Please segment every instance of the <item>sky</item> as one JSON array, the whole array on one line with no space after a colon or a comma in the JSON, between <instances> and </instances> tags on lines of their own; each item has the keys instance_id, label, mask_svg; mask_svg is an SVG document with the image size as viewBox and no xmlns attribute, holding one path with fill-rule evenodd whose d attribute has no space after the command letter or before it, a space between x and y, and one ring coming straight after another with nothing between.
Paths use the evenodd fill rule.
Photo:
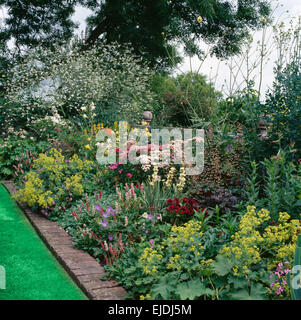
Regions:
<instances>
[{"instance_id":1,"label":"sky","mask_svg":"<svg viewBox=\"0 0 301 320\"><path fill-rule=\"evenodd\" d=\"M196 71L207 76L208 80L213 83L216 88L221 91L227 96L232 91L239 88L243 88L244 84L244 79L246 75L246 61L239 57L226 61L220 61L213 57L208 56L204 61L200 61L197 57L190 58L186 57L182 65L177 68L176 73L181 73L189 71ZM266 32L266 41L268 54L263 66L263 73L262 82L260 87L263 96L266 91L272 86L274 78L273 68L274 68L277 57L277 52L273 46L272 28L268 28ZM301 16L301 0L272 0L275 8L274 17L274 21L288 23L291 17ZM85 30L85 18L91 14L91 10L78 6L72 19L80 25L77 31L79 34ZM252 54L250 58L251 64L259 61L258 56L258 51L255 51L259 48L256 43L262 39L262 31L258 31L253 34L254 40L251 49ZM254 77L255 85L255 89L259 89L260 78L259 66L254 67L251 75ZM209 49L204 43L200 43L200 47L206 51ZM0 18L5 16L6 13L3 9L0 13ZM234 66L237 65L242 65L239 73ZM232 63L232 73L229 71L229 67Z\"/></svg>"}]
</instances>

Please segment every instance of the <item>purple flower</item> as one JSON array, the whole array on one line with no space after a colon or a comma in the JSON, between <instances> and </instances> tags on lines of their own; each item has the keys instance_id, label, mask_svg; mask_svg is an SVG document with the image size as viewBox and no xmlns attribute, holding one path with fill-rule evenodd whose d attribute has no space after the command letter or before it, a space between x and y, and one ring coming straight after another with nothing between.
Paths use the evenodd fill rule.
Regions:
<instances>
[{"instance_id":1,"label":"purple flower","mask_svg":"<svg viewBox=\"0 0 301 320\"><path fill-rule=\"evenodd\" d=\"M105 218L109 217L109 213L107 212L103 212L103 214L102 214L104 218Z\"/></svg>"},{"instance_id":2,"label":"purple flower","mask_svg":"<svg viewBox=\"0 0 301 320\"><path fill-rule=\"evenodd\" d=\"M112 241L113 239L113 235L109 235L108 238L109 241Z\"/></svg>"},{"instance_id":3,"label":"purple flower","mask_svg":"<svg viewBox=\"0 0 301 320\"><path fill-rule=\"evenodd\" d=\"M152 238L149 242L151 242L149 243L153 245L154 244L154 240Z\"/></svg>"},{"instance_id":4,"label":"purple flower","mask_svg":"<svg viewBox=\"0 0 301 320\"><path fill-rule=\"evenodd\" d=\"M107 207L107 211L110 215L111 213L111 216L114 216L116 214L116 210L114 209L110 206Z\"/></svg>"},{"instance_id":5,"label":"purple flower","mask_svg":"<svg viewBox=\"0 0 301 320\"><path fill-rule=\"evenodd\" d=\"M148 220L152 220L153 219L153 215L151 214L149 214L147 218Z\"/></svg>"},{"instance_id":6,"label":"purple flower","mask_svg":"<svg viewBox=\"0 0 301 320\"><path fill-rule=\"evenodd\" d=\"M101 222L101 225L104 227L106 227L108 224L109 223L105 220Z\"/></svg>"},{"instance_id":7,"label":"purple flower","mask_svg":"<svg viewBox=\"0 0 301 320\"><path fill-rule=\"evenodd\" d=\"M96 210L100 211L101 210L101 206L98 204L96 204L95 207Z\"/></svg>"}]
</instances>

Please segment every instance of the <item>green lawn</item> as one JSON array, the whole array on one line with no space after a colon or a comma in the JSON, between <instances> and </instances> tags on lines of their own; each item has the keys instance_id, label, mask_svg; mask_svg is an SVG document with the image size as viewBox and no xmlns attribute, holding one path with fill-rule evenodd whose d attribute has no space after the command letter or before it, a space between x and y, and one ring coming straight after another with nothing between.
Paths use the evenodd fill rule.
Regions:
<instances>
[{"instance_id":1,"label":"green lawn","mask_svg":"<svg viewBox=\"0 0 301 320\"><path fill-rule=\"evenodd\" d=\"M86 300L87 298L77 286L43 243L23 213L12 199L6 189L0 183L0 266L4 267L6 272L6 289L1 289L1 282L0 285L0 300Z\"/></svg>"}]
</instances>

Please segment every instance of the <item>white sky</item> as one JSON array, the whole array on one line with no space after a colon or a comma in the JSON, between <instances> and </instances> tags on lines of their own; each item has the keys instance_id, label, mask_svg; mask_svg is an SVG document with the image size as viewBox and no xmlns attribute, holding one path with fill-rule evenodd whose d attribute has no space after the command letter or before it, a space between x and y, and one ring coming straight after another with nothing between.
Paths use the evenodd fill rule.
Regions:
<instances>
[{"instance_id":1,"label":"white sky","mask_svg":"<svg viewBox=\"0 0 301 320\"><path fill-rule=\"evenodd\" d=\"M231 63L231 59L227 62L223 62L213 57L208 57L202 64L197 57L190 59L186 58L184 63L180 68L182 71L197 70L201 73L207 75L208 79L213 82L216 88L228 95L229 92L231 72L229 70L229 66ZM263 96L272 85L274 78L273 68L274 68L277 57L277 51L273 45L273 35L272 28L268 27L266 32L267 46L267 50L269 53L264 61L262 83L261 88L261 92ZM273 2L275 9L273 16L274 16L274 24L277 23L284 22L287 27L291 18L301 16L301 0L280 0ZM251 49L253 62L259 61L257 48L259 49L257 42L262 39L262 30L254 33L253 37L254 39ZM239 63L243 61L242 68L242 73L239 74L237 78L237 84L241 84L243 81L246 73L245 60L241 60L241 57L235 57L235 61ZM259 89L259 66L253 70L253 75L255 83L255 89ZM233 83L233 76L236 72L232 73L232 85ZM202 43L201 48L207 48ZM234 60L231 65L235 65ZM234 84L234 89L237 88ZM243 88L244 84L240 87Z\"/></svg>"},{"instance_id":2,"label":"white sky","mask_svg":"<svg viewBox=\"0 0 301 320\"><path fill-rule=\"evenodd\" d=\"M207 75L208 79L213 82L216 88L226 93L229 92L229 87L231 82L229 68L225 62L222 62L213 57L209 57L202 63L195 57L191 59L187 58L177 72L184 72L192 70ZM288 23L291 17L301 16L301 0L272 0L274 4L280 3L274 13L274 17L275 21L283 21L284 23ZM277 56L277 51L272 50L269 61L265 61L262 84L262 92L264 93L272 84L274 77L273 72L274 62ZM92 11L82 7L77 7L73 19L74 21L79 23L78 33L79 33L85 30L85 19ZM251 51L256 52L256 42L261 39L262 31L254 33L254 44ZM268 42L268 49L272 45L271 28L267 29L267 38L270 37L270 42ZM258 75L259 73L257 68L253 74L255 76L256 90L258 87L259 83ZM0 12L0 26L2 18L7 14L3 8ZM243 71L237 78L237 83L241 83L243 80ZM201 48L207 49L204 44L200 44ZM257 55L255 52L253 59L257 60ZM234 59L239 62L239 58ZM232 84L233 82L233 76L232 78ZM229 66L230 61L228 63Z\"/></svg>"}]
</instances>

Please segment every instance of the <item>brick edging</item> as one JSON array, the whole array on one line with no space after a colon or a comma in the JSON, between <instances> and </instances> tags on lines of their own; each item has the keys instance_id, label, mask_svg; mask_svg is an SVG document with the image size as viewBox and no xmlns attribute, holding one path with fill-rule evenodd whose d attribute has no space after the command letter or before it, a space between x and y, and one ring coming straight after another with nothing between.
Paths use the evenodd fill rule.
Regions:
<instances>
[{"instance_id":1,"label":"brick edging","mask_svg":"<svg viewBox=\"0 0 301 320\"><path fill-rule=\"evenodd\" d=\"M91 300L124 300L126 292L122 287L118 286L117 282L113 280L100 280L100 277L105 275L104 267L97 262L92 256L82 250L75 249L72 243L72 237L60 226L55 222L49 220L44 217L33 212L24 204L17 202L17 203L33 226L43 241L52 253L61 264L70 276L77 284L87 296ZM15 184L11 181L0 181L6 188L11 195L12 193L12 188Z\"/></svg>"}]
</instances>

